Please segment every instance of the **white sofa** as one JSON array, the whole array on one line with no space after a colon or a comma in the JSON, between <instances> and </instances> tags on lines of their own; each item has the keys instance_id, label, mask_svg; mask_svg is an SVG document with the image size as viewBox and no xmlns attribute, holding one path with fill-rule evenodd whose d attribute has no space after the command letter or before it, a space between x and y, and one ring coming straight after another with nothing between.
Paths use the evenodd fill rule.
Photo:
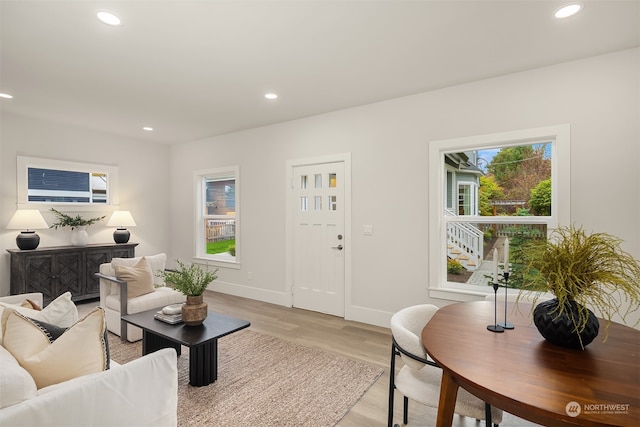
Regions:
<instances>
[{"instance_id":1,"label":"white sofa","mask_svg":"<svg viewBox=\"0 0 640 427\"><path fill-rule=\"evenodd\" d=\"M37 426L83 427L92 426L177 426L177 357L174 349L163 349L122 365L111 361L111 369L83 376L37 389L33 380L4 347L0 345L0 363L2 371L0 375L0 401L9 405L0 409L0 427ZM42 294L27 294L0 298L0 302L19 304L28 298L42 306ZM16 398L16 393L25 395Z\"/></svg>"}]
</instances>

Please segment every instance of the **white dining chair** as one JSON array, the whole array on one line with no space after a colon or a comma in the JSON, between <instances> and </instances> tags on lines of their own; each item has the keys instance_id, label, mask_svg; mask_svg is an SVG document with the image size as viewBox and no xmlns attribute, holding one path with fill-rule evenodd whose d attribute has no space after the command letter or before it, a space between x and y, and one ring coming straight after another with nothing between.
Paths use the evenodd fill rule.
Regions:
<instances>
[{"instance_id":1,"label":"white dining chair","mask_svg":"<svg viewBox=\"0 0 640 427\"><path fill-rule=\"evenodd\" d=\"M395 389L403 395L403 424L408 424L408 407L409 399L427 406L437 408L439 401L442 371L434 361L429 359L424 349L421 338L421 334L424 327L438 310L436 306L429 304L424 304L404 308L393 315L391 319L392 343L391 348L388 427L393 427L394 397ZM478 420L485 419L488 427L492 425L497 426L502 420L503 411L492 407L460 387L455 407L455 413ZM396 358L399 356L404 364L396 375Z\"/></svg>"}]
</instances>

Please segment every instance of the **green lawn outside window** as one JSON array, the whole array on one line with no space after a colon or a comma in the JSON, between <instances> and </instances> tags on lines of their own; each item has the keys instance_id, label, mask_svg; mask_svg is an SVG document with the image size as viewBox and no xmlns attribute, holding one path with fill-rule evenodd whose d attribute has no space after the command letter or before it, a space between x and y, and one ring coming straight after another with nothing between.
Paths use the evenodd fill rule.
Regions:
<instances>
[{"instance_id":1,"label":"green lawn outside window","mask_svg":"<svg viewBox=\"0 0 640 427\"><path fill-rule=\"evenodd\" d=\"M235 239L231 239L227 240L220 241L207 243L207 247L206 254L217 254L222 253L229 252L231 246L235 246Z\"/></svg>"}]
</instances>

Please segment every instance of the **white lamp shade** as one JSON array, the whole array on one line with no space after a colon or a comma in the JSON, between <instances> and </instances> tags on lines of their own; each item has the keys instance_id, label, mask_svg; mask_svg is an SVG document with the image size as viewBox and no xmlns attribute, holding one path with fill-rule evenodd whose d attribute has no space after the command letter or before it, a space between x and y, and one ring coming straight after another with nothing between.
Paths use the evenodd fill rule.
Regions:
<instances>
[{"instance_id":1,"label":"white lamp shade","mask_svg":"<svg viewBox=\"0 0 640 427\"><path fill-rule=\"evenodd\" d=\"M126 227L137 226L130 212L128 211L114 211L107 224L107 226Z\"/></svg>"},{"instance_id":2,"label":"white lamp shade","mask_svg":"<svg viewBox=\"0 0 640 427\"><path fill-rule=\"evenodd\" d=\"M48 225L38 210L17 210L9 222L6 228L8 229L25 230L48 229Z\"/></svg>"}]
</instances>

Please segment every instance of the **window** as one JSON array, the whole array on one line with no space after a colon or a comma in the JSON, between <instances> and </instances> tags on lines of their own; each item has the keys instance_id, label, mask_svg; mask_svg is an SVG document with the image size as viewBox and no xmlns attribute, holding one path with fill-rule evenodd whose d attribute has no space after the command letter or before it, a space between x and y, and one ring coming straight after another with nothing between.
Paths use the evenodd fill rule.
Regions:
<instances>
[{"instance_id":1,"label":"window","mask_svg":"<svg viewBox=\"0 0 640 427\"><path fill-rule=\"evenodd\" d=\"M239 206L238 167L224 168L199 171L195 171L195 182L197 198L196 209L196 228L195 232L196 256L198 258L226 263L238 263L238 220Z\"/></svg>"},{"instance_id":2,"label":"window","mask_svg":"<svg viewBox=\"0 0 640 427\"><path fill-rule=\"evenodd\" d=\"M118 178L117 167L29 157L17 156L17 165L18 204L34 207L35 204L81 206L83 210L92 205L117 205L117 199L115 190Z\"/></svg>"},{"instance_id":3,"label":"window","mask_svg":"<svg viewBox=\"0 0 640 427\"><path fill-rule=\"evenodd\" d=\"M469 183L460 182L458 185L458 215L477 215L477 202L476 204L477 185L474 183Z\"/></svg>"},{"instance_id":4,"label":"window","mask_svg":"<svg viewBox=\"0 0 640 427\"><path fill-rule=\"evenodd\" d=\"M570 224L569 202L570 168L570 140L569 125L557 126L431 142L429 148L429 193L431 209L429 219L429 289L432 297L464 301L494 291L487 285L491 282L494 266L498 265L502 273L505 263L505 242L509 240L508 261L511 268L510 287L518 286L515 272L517 251L528 239L545 238L554 227Z\"/></svg>"}]
</instances>

